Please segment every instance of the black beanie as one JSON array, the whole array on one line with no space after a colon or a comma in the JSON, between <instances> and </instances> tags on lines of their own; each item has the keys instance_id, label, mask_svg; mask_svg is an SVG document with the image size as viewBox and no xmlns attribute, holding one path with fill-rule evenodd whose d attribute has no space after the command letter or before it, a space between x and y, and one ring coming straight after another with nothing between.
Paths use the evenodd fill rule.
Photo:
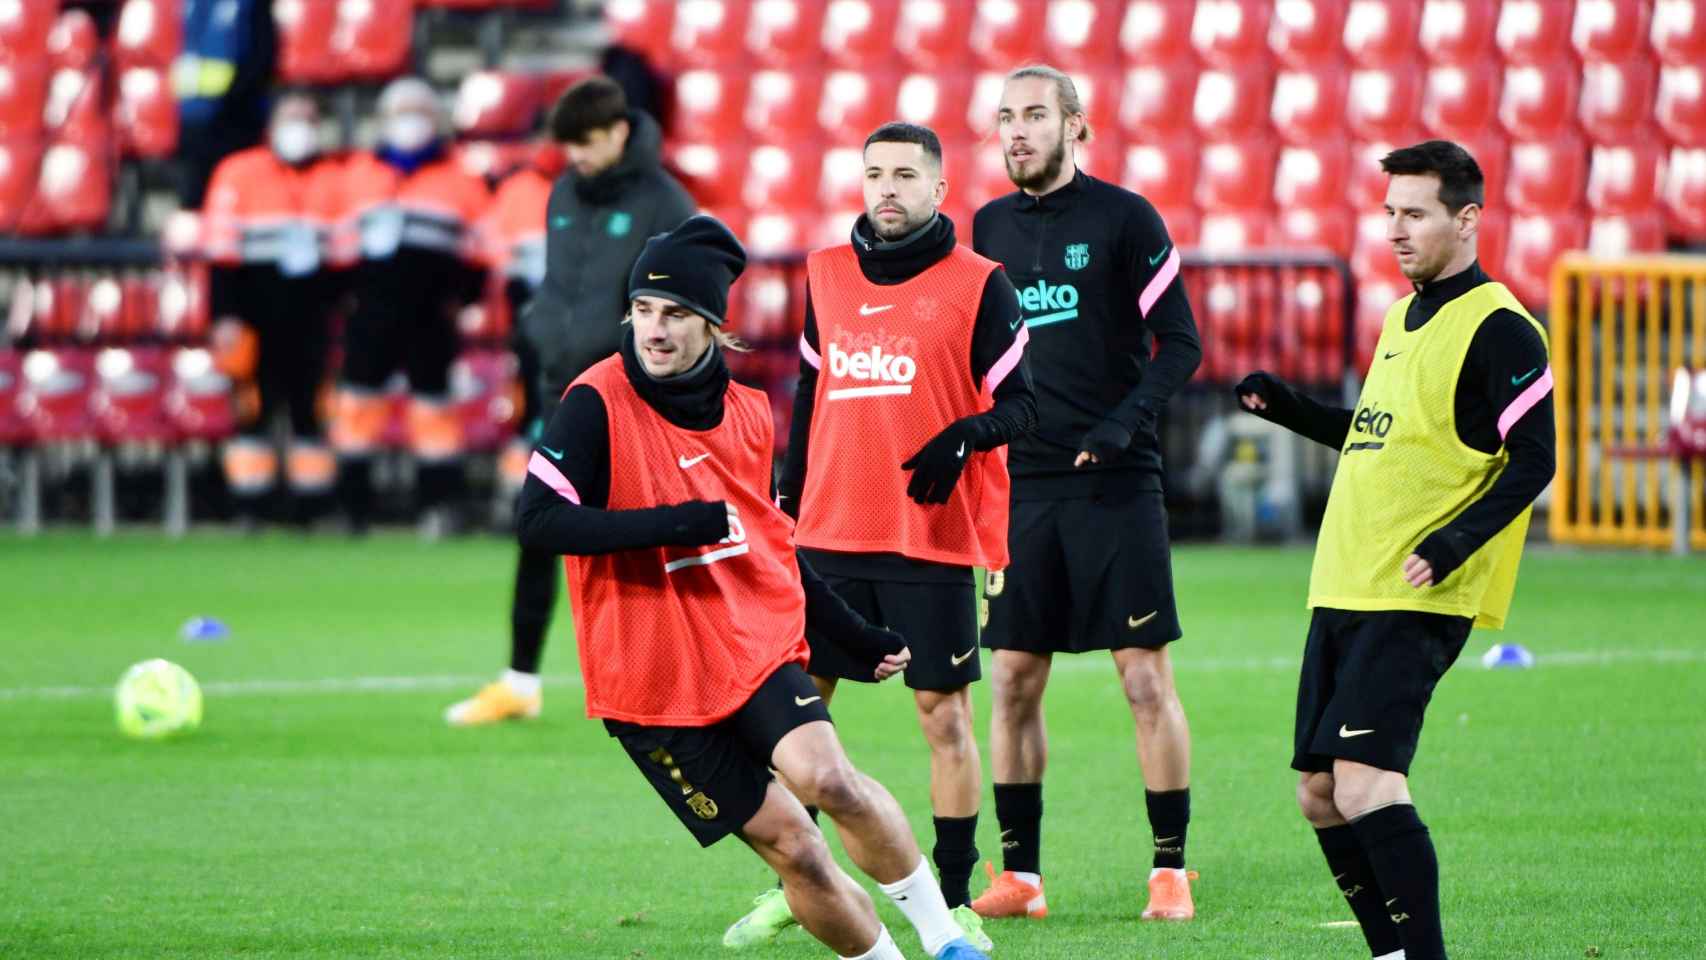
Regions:
<instances>
[{"instance_id":1,"label":"black beanie","mask_svg":"<svg viewBox=\"0 0 1706 960\"><path fill-rule=\"evenodd\" d=\"M688 219L673 231L651 237L631 269L627 297L652 296L670 300L701 315L718 328L724 323L730 285L740 276L746 264L746 254L737 238L717 219L703 214Z\"/></svg>"}]
</instances>

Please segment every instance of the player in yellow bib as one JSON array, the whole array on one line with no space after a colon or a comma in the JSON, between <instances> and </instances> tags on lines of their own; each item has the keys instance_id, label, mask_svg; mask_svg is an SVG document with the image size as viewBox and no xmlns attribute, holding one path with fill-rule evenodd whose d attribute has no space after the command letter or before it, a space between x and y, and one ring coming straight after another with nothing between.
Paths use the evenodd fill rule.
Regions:
<instances>
[{"instance_id":1,"label":"player in yellow bib","mask_svg":"<svg viewBox=\"0 0 1706 960\"><path fill-rule=\"evenodd\" d=\"M1434 686L1461 653L1472 625L1501 629L1509 608L1532 504L1554 473L1554 424L1546 333L1508 290L1482 272L1475 254L1484 191L1482 173L1473 158L1458 145L1436 139L1386 155L1388 237L1401 270L1416 288L1389 309L1355 409L1332 408L1299 394L1266 372L1251 373L1235 389L1245 409L1341 451L1317 545L1308 603L1313 610L1299 685L1293 767L1302 773L1297 797L1375 958L1444 959L1435 848L1411 801L1406 778Z\"/></svg>"}]
</instances>

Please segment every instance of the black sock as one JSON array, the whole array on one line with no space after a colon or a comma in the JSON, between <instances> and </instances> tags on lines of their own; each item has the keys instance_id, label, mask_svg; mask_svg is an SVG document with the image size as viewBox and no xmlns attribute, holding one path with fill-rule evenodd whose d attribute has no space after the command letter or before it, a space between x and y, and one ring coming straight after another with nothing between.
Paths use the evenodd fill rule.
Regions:
<instances>
[{"instance_id":1,"label":"black sock","mask_svg":"<svg viewBox=\"0 0 1706 960\"><path fill-rule=\"evenodd\" d=\"M1402 946L1398 931L1384 905L1385 898L1362 846L1351 826L1344 824L1316 830L1317 838L1331 872L1361 928L1372 955L1378 957L1397 951Z\"/></svg>"},{"instance_id":2,"label":"black sock","mask_svg":"<svg viewBox=\"0 0 1706 960\"><path fill-rule=\"evenodd\" d=\"M995 805L1002 845L1003 866L1005 870L1040 874L1040 827L1043 809L1041 783L995 783L994 788Z\"/></svg>"},{"instance_id":3,"label":"black sock","mask_svg":"<svg viewBox=\"0 0 1706 960\"><path fill-rule=\"evenodd\" d=\"M450 507L458 506L463 498L465 484L464 467L459 458L447 461L421 463L416 468L416 481L419 506L423 509L445 506Z\"/></svg>"},{"instance_id":4,"label":"black sock","mask_svg":"<svg viewBox=\"0 0 1706 960\"><path fill-rule=\"evenodd\" d=\"M364 456L352 456L339 459L336 487L337 497L350 523L351 532L362 533L366 531L372 519L373 485L373 466L371 458Z\"/></svg>"},{"instance_id":5,"label":"black sock","mask_svg":"<svg viewBox=\"0 0 1706 960\"><path fill-rule=\"evenodd\" d=\"M932 854L939 873L940 883L947 905L951 908L969 903L969 879L979 857L975 842L975 834L978 816L974 814L968 817L934 817L936 841Z\"/></svg>"},{"instance_id":6,"label":"black sock","mask_svg":"<svg viewBox=\"0 0 1706 960\"><path fill-rule=\"evenodd\" d=\"M1180 869L1184 867L1184 855L1187 829L1190 817L1190 793L1188 788L1161 792L1145 791L1147 814L1153 838L1153 867Z\"/></svg>"},{"instance_id":7,"label":"black sock","mask_svg":"<svg viewBox=\"0 0 1706 960\"><path fill-rule=\"evenodd\" d=\"M556 585L562 574L553 554L523 549L518 557L511 614L512 636L510 668L520 673L538 673L544 644L556 596Z\"/></svg>"},{"instance_id":8,"label":"black sock","mask_svg":"<svg viewBox=\"0 0 1706 960\"><path fill-rule=\"evenodd\" d=\"M1438 863L1428 830L1411 804L1396 804L1373 811L1355 820L1351 824L1385 896L1385 905L1397 929L1407 960L1443 960L1446 956L1443 943L1438 888Z\"/></svg>"}]
</instances>

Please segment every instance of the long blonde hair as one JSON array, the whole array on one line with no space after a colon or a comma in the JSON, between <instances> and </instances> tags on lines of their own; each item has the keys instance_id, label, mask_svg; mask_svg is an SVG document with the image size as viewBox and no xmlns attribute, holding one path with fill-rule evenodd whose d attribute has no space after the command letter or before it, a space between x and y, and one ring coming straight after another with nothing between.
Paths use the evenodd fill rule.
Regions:
<instances>
[{"instance_id":1,"label":"long blonde hair","mask_svg":"<svg viewBox=\"0 0 1706 960\"><path fill-rule=\"evenodd\" d=\"M1082 120L1082 125L1076 141L1088 143L1092 138L1093 133L1074 82L1066 73L1046 64L1032 64L1017 68L1007 75L1006 82L1029 78L1046 79L1054 84L1058 101L1063 117L1078 115Z\"/></svg>"}]
</instances>

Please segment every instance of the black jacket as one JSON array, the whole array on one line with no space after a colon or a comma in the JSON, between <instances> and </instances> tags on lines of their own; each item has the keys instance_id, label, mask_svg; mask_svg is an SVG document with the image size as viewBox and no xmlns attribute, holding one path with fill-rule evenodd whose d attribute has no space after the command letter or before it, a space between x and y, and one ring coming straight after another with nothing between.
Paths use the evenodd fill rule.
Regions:
<instances>
[{"instance_id":1,"label":"black jacket","mask_svg":"<svg viewBox=\"0 0 1706 960\"><path fill-rule=\"evenodd\" d=\"M649 237L673 229L696 212L696 204L681 185L660 166L661 133L656 121L638 111L629 113L631 131L623 156L613 167L591 178L579 178L571 169L554 184L546 211L546 276L518 323L518 331L539 358L538 389L547 405L555 402L570 382L595 363L615 352L621 342L621 321L627 306L627 284L630 268Z\"/></svg>"}]
</instances>

